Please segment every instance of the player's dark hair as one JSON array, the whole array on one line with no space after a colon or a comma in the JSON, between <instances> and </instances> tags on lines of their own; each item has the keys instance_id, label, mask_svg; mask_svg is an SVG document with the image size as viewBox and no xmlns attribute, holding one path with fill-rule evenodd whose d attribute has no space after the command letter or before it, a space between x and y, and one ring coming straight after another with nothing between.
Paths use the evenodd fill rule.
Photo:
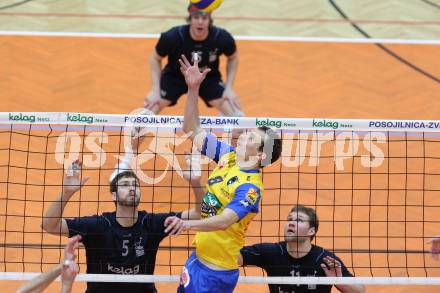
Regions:
<instances>
[{"instance_id":1,"label":"player's dark hair","mask_svg":"<svg viewBox=\"0 0 440 293\"><path fill-rule=\"evenodd\" d=\"M114 177L110 183L110 192L117 192L118 185L118 181L123 178L135 178L138 183L139 183L139 179L136 174L132 171L128 170L129 171L124 171L120 173L119 173Z\"/></svg>"},{"instance_id":2,"label":"player's dark hair","mask_svg":"<svg viewBox=\"0 0 440 293\"><path fill-rule=\"evenodd\" d=\"M294 205L291 210L290 213L294 212L298 213L299 212L303 213L307 215L309 219L309 227L311 227L315 228L315 234L311 236L311 239L312 241L318 231L319 225L319 220L315 210L313 208L307 207L303 205L299 204L295 205Z\"/></svg>"},{"instance_id":3,"label":"player's dark hair","mask_svg":"<svg viewBox=\"0 0 440 293\"><path fill-rule=\"evenodd\" d=\"M258 151L264 152L266 154L266 158L261 161L261 167L264 167L273 163L277 161L281 155L282 149L282 140L280 136L274 131L270 128L266 126L262 126L257 128L264 133L264 137Z\"/></svg>"}]
</instances>

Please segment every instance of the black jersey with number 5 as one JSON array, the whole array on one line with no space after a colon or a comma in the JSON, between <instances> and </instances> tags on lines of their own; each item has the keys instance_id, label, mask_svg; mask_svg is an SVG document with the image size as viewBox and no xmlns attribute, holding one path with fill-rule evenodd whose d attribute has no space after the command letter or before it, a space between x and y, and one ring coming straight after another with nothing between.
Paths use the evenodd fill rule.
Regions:
<instances>
[{"instance_id":1,"label":"black jersey with number 5","mask_svg":"<svg viewBox=\"0 0 440 293\"><path fill-rule=\"evenodd\" d=\"M174 213L154 214L143 211L138 211L138 221L131 227L122 227L116 220L116 212L99 215L66 219L69 231L69 237L80 234L82 237L82 242L85 247L87 262L87 273L92 274L153 274L158 246L162 239L168 235L164 233L164 222L167 217L177 215ZM150 293L157 292L153 283L105 283L89 282L87 285L87 293L104 292L108 293L117 292L146 292Z\"/></svg>"}]
</instances>

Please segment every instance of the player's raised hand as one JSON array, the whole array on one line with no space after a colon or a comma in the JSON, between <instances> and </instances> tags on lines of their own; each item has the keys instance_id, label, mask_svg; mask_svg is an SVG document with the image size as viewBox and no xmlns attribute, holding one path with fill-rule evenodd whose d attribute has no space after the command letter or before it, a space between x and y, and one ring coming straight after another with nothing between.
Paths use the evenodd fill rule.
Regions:
<instances>
[{"instance_id":1,"label":"player's raised hand","mask_svg":"<svg viewBox=\"0 0 440 293\"><path fill-rule=\"evenodd\" d=\"M341 277L342 275L342 267L341 263L337 260L329 256L325 256L323 259L323 263L321 263L321 267L324 271L327 277Z\"/></svg>"},{"instance_id":2,"label":"player's raised hand","mask_svg":"<svg viewBox=\"0 0 440 293\"><path fill-rule=\"evenodd\" d=\"M70 289L71 291L72 284L76 277L79 271L79 267L75 261L68 261L66 260L63 265L61 275L61 279L63 286Z\"/></svg>"},{"instance_id":3,"label":"player's raised hand","mask_svg":"<svg viewBox=\"0 0 440 293\"><path fill-rule=\"evenodd\" d=\"M63 195L69 198L70 197L76 192L81 189L81 188L89 179L89 177L85 177L81 179L81 168L82 164L79 160L75 160L69 167L66 174L65 174L63 182Z\"/></svg>"},{"instance_id":4,"label":"player's raised hand","mask_svg":"<svg viewBox=\"0 0 440 293\"><path fill-rule=\"evenodd\" d=\"M209 68L205 68L201 73L198 65L198 59L194 57L194 63L192 66L190 63L184 55L181 55L181 59L179 59L179 62L181 66L180 69L185 78L186 83L189 89L190 88L198 88L206 76L211 70Z\"/></svg>"},{"instance_id":5,"label":"player's raised hand","mask_svg":"<svg viewBox=\"0 0 440 293\"><path fill-rule=\"evenodd\" d=\"M68 260L73 261L75 258L75 250L79 247L81 239L81 235L77 235L70 238L64 249L64 260Z\"/></svg>"},{"instance_id":6,"label":"player's raised hand","mask_svg":"<svg viewBox=\"0 0 440 293\"><path fill-rule=\"evenodd\" d=\"M182 174L185 180L186 179L191 185L199 187L202 174L201 169L200 158L200 154L194 154L186 152L185 153L185 160L186 166L183 171Z\"/></svg>"},{"instance_id":7,"label":"player's raised hand","mask_svg":"<svg viewBox=\"0 0 440 293\"><path fill-rule=\"evenodd\" d=\"M75 251L79 246L81 238L80 234L70 238L64 250L64 260L62 266L61 278L63 285L71 286L75 278L79 271L78 265L75 262L76 255Z\"/></svg>"},{"instance_id":8,"label":"player's raised hand","mask_svg":"<svg viewBox=\"0 0 440 293\"><path fill-rule=\"evenodd\" d=\"M428 244L432 244L431 245L430 251L433 258L437 260L439 259L440 249L440 235L437 236L433 238L429 241L428 240Z\"/></svg>"}]
</instances>

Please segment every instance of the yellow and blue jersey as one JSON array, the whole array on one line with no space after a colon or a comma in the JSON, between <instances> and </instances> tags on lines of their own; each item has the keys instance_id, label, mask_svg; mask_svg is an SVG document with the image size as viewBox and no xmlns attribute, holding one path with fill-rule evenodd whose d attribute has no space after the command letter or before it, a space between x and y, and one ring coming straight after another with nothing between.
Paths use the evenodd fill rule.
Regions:
<instances>
[{"instance_id":1,"label":"yellow and blue jersey","mask_svg":"<svg viewBox=\"0 0 440 293\"><path fill-rule=\"evenodd\" d=\"M263 191L262 177L259 169L253 170L241 170L236 163L236 157L233 147L223 142L217 140L214 135L208 134L205 140L202 150L202 154L206 155L216 161L217 165L209 177L207 184L207 191L201 203L201 217L204 218L216 216L221 214L225 208L231 209L239 216L239 221L224 230L205 232L198 232L195 238L196 250L197 256L209 262L226 269L234 269L238 268L237 259L241 249L244 245L245 233L250 222L259 211L259 205Z\"/></svg>"}]
</instances>

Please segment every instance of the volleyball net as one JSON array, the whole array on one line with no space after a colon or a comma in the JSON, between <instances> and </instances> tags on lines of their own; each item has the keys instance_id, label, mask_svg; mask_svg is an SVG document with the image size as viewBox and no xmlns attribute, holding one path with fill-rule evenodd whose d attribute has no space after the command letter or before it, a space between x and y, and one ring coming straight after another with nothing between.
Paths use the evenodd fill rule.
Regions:
<instances>
[{"instance_id":1,"label":"volleyball net","mask_svg":"<svg viewBox=\"0 0 440 293\"><path fill-rule=\"evenodd\" d=\"M284 240L284 224L293 204L302 204L316 209L321 224L313 243L328 249L339 256L356 278L268 278L260 268L242 267L240 283L315 283L426 284L440 284L440 263L431 258L427 241L440 232L440 121L320 119L201 117L201 127L230 142L232 129L268 126L279 132L283 140L283 152L279 161L263 169L264 195L259 213L246 232L246 245ZM188 183L181 175L184 168L184 153L192 148L191 142L181 130L183 116L159 116L71 113L15 113L0 113L0 279L25 279L60 262L66 238L50 235L41 229L43 215L61 191L66 168L76 159L82 160L82 175L91 179L67 204L63 217L75 217L92 215L115 210L109 188L109 177L125 151L124 145L130 135L126 128L139 127L146 129L144 141L135 148L136 172L141 181L141 202L138 208L151 212L181 211L191 208L194 203L194 196ZM162 241L156 260L155 276L119 275L121 281L133 281L176 282L186 260L193 249L193 233L186 233L178 237L169 237ZM84 250L80 248L78 261L82 273L77 280L92 281L115 281L114 276L90 276L85 274L86 262ZM204 181L216 164L208 160L201 160Z\"/></svg>"}]
</instances>

